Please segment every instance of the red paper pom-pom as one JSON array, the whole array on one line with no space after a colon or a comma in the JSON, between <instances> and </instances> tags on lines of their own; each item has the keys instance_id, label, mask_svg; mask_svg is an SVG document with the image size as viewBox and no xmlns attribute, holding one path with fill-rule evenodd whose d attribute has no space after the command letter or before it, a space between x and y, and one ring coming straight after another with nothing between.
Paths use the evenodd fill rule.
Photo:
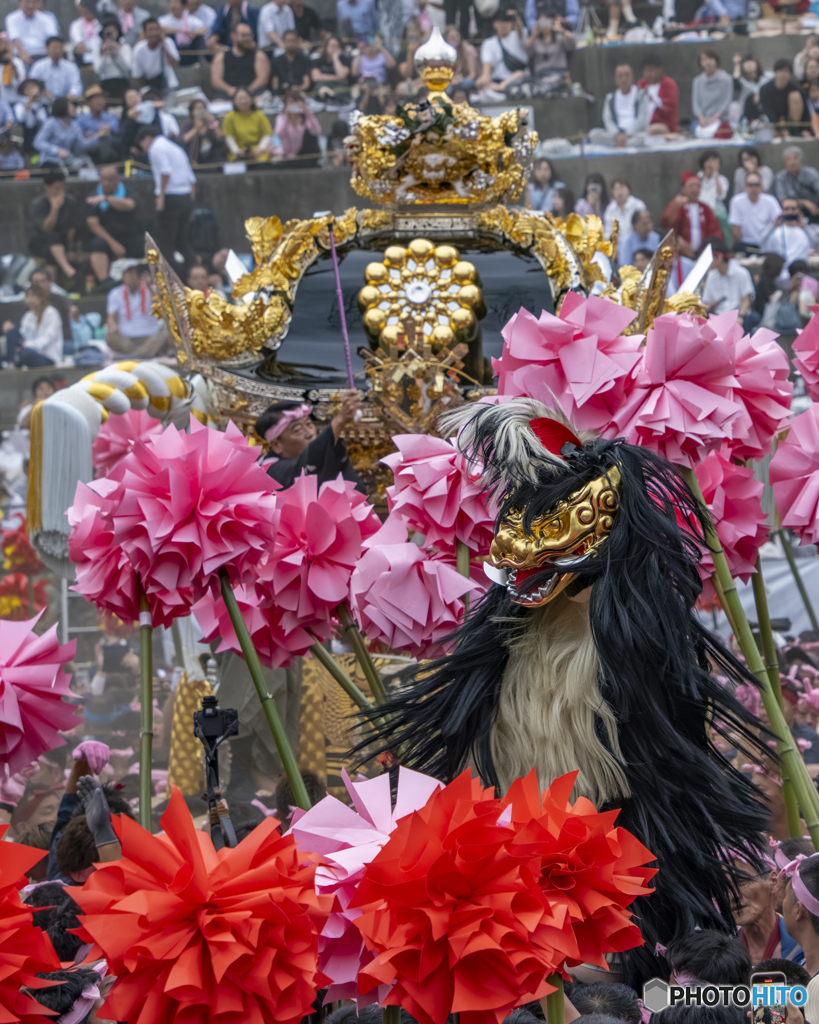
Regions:
<instances>
[{"instance_id":1,"label":"red paper pom-pom","mask_svg":"<svg viewBox=\"0 0 819 1024\"><path fill-rule=\"evenodd\" d=\"M42 930L32 925L32 910L22 904L17 891L26 882L25 873L41 859L42 851L12 843L0 841L0 1021L6 1024L43 1022L43 1006L20 991L21 987L39 988L44 983L35 977L38 972L50 972L59 969L60 964L53 947ZM1 826L0 837L6 832L8 826Z\"/></svg>"},{"instance_id":2,"label":"red paper pom-pom","mask_svg":"<svg viewBox=\"0 0 819 1024\"><path fill-rule=\"evenodd\" d=\"M605 966L605 954L623 951L643 945L643 936L627 909L636 897L649 894L647 883L657 870L643 866L654 858L653 854L628 831L614 826L618 810L598 813L591 801L581 797L572 805L569 800L578 773L567 774L555 780L542 797L533 771L524 779L517 779L502 802L511 808L512 827L521 827L516 843L540 851L541 858L540 885L552 908L565 907L568 922L577 940L579 959L569 963L586 962Z\"/></svg>"},{"instance_id":3,"label":"red paper pom-pom","mask_svg":"<svg viewBox=\"0 0 819 1024\"><path fill-rule=\"evenodd\" d=\"M329 980L318 969L318 936L331 909L332 898L315 894L315 864L298 850L292 837L279 836L276 819L268 818L237 846L216 852L208 835L196 831L181 794L174 787L169 806L161 820L165 835L153 836L130 819L113 820L124 850L122 859L101 865L83 887L69 890L83 911L80 936L96 944L92 955L104 954L117 981L100 1014L130 1024L215 1023L224 1024L297 1024L310 1010L318 989Z\"/></svg>"},{"instance_id":4,"label":"red paper pom-pom","mask_svg":"<svg viewBox=\"0 0 819 1024\"><path fill-rule=\"evenodd\" d=\"M0 581L0 618L19 621L28 618L32 618L47 607L48 603L47 582L43 580L31 581L31 594L29 590L29 579L24 573L18 572L2 577ZM33 607L30 601L33 596Z\"/></svg>"},{"instance_id":5,"label":"red paper pom-pom","mask_svg":"<svg viewBox=\"0 0 819 1024\"><path fill-rule=\"evenodd\" d=\"M462 1024L500 1023L513 1007L541 998L553 990L546 977L559 969L567 958L578 960L579 951L565 907L552 905L539 884L544 843L518 843L519 826L510 823L511 816L497 799L466 771L444 789L433 794L422 809L401 819L380 852L365 869L353 905L363 909L356 923L367 947L378 955L359 972L359 987L363 994L381 984L393 985L384 1003L402 1006L422 1024L443 1024L450 1012L460 1012Z\"/></svg>"}]
</instances>

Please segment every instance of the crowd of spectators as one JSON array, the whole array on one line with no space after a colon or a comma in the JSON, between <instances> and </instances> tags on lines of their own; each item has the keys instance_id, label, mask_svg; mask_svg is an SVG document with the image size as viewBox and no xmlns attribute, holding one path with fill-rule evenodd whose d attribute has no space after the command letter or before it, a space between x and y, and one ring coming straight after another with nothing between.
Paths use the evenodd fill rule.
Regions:
<instances>
[{"instance_id":1,"label":"crowd of spectators","mask_svg":"<svg viewBox=\"0 0 819 1024\"><path fill-rule=\"evenodd\" d=\"M274 167L289 159L335 166L344 159L340 140L353 110L390 114L398 103L424 97L424 87L415 65L415 52L436 26L458 53L456 73L449 91L454 100L486 105L539 95L583 94L583 83L570 81L568 61L584 25L576 0L518 0L473 5L467 0L436 4L426 0L402 0L395 10L377 0L336 0L335 18L323 18L302 0L271 0L257 8L245 0L230 0L217 10L201 0L165 0L167 11L155 17L131 0L78 0L75 20L61 26L40 0L19 0L19 8L7 15L0 43L0 171L24 172L27 164L57 163L68 172L137 157L134 126L157 122L162 134L183 145L195 165L217 168L239 161ZM702 48L688 83L666 75L659 52L647 53L638 72L626 62L615 68L611 90L602 99L601 123L587 134L590 143L608 147L645 146L652 137L690 134L703 139L726 139L735 133L812 136L819 99L819 40L811 35L793 62L782 56L767 70L750 54L735 53L732 72L721 67L717 51ZM656 16L668 34L690 25L747 30L747 0L711 0L684 13L682 3L664 0ZM188 123L184 136L179 130L179 88L194 89L193 82L204 87L188 106ZM690 89L692 118L680 118L679 88ZM611 3L610 17L630 22L631 5ZM321 125L314 115L321 110L337 113L339 122ZM194 64L199 69L196 79L179 75Z\"/></svg>"}]
</instances>

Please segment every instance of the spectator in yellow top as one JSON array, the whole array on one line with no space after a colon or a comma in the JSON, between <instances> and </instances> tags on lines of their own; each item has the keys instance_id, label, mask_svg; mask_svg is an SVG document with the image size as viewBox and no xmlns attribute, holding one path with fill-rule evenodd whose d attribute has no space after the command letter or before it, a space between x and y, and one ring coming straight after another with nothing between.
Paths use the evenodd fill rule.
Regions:
<instances>
[{"instance_id":1,"label":"spectator in yellow top","mask_svg":"<svg viewBox=\"0 0 819 1024\"><path fill-rule=\"evenodd\" d=\"M238 88L233 97L233 109L225 118L222 125L224 139L229 151L228 161L245 160L265 162L270 160L272 155L280 155L282 151L281 146L266 115L257 108L253 96L246 88Z\"/></svg>"}]
</instances>

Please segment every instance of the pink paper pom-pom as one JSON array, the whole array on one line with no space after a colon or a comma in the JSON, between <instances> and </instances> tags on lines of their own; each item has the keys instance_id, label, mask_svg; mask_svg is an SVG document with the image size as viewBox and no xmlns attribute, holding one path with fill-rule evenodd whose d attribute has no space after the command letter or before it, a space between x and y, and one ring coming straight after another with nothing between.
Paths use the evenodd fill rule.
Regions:
<instances>
[{"instance_id":1,"label":"pink paper pom-pom","mask_svg":"<svg viewBox=\"0 0 819 1024\"><path fill-rule=\"evenodd\" d=\"M733 577L742 579L746 583L754 572L759 549L769 539L765 515L761 506L762 482L756 479L750 469L733 464L721 451L711 452L696 468L695 472L709 511L714 519L717 535L724 550ZM714 593L710 580L714 567L712 553L705 547L699 569L703 582L703 600L713 599Z\"/></svg>"},{"instance_id":2,"label":"pink paper pom-pom","mask_svg":"<svg viewBox=\"0 0 819 1024\"><path fill-rule=\"evenodd\" d=\"M744 335L734 313L709 318L709 325L714 326L724 321L736 339L736 375L739 385L733 396L743 404L748 415L748 426L746 430L736 429L734 438L729 443L732 455L739 460L758 459L770 453L773 437L783 429L789 419L793 385L789 380L790 367L787 353L778 343L776 333L761 328L752 335Z\"/></svg>"},{"instance_id":3,"label":"pink paper pom-pom","mask_svg":"<svg viewBox=\"0 0 819 1024\"><path fill-rule=\"evenodd\" d=\"M605 432L606 437L625 437L629 442L649 447L676 464L693 466L726 440L731 441L748 425L747 413L734 394L739 384L735 374L735 347L732 339L725 336L725 326L685 314L669 314L657 318L648 333L641 364L636 371L634 390L614 416L612 424Z\"/></svg>"},{"instance_id":4,"label":"pink paper pom-pom","mask_svg":"<svg viewBox=\"0 0 819 1024\"><path fill-rule=\"evenodd\" d=\"M163 429L158 420L142 410L131 410L121 415L111 415L106 422L101 425L92 446L92 461L97 478L107 476L124 456L128 454L137 440L146 440L152 436L161 434Z\"/></svg>"},{"instance_id":5,"label":"pink paper pom-pom","mask_svg":"<svg viewBox=\"0 0 819 1024\"><path fill-rule=\"evenodd\" d=\"M284 612L265 599L262 583L255 587L238 585L233 588L242 617L246 624L261 662L274 668L289 666L293 658L305 655L314 643L313 637L301 625L287 630L282 625ZM221 639L217 652L230 650L242 653L238 638L222 598L208 593L193 606L192 611L204 634L204 640L209 643L217 637ZM329 638L330 630L327 621L317 621L312 630L320 641Z\"/></svg>"},{"instance_id":6,"label":"pink paper pom-pom","mask_svg":"<svg viewBox=\"0 0 819 1024\"><path fill-rule=\"evenodd\" d=\"M361 555L363 543L380 528L380 523L372 508L351 482L338 478L319 487L316 476L302 476L278 496L279 521L275 542L267 551L258 566L258 579L264 584L265 594L282 612L282 627L289 631L301 626L313 629L322 622L330 619L339 603L348 599L351 574Z\"/></svg>"},{"instance_id":7,"label":"pink paper pom-pom","mask_svg":"<svg viewBox=\"0 0 819 1024\"><path fill-rule=\"evenodd\" d=\"M349 907L365 867L371 862L387 840L399 819L423 807L431 794L443 786L437 779L401 767L399 771L396 804L392 806L389 775L385 774L368 781L352 783L343 768L342 777L352 800L352 808L329 795L306 812L299 810L294 814L291 832L301 851L320 855L323 863L317 869L315 879L316 893L337 896L338 909L330 914L319 941L319 969L332 980L324 1001L325 1005L340 999L355 999L359 1008L384 999L390 986L380 986L366 995L360 995L357 982L358 971L376 957L367 950L360 933L353 923L361 914L361 909Z\"/></svg>"},{"instance_id":8,"label":"pink paper pom-pom","mask_svg":"<svg viewBox=\"0 0 819 1024\"><path fill-rule=\"evenodd\" d=\"M536 398L550 406L557 404L570 419L577 430L602 430L609 425L613 415L631 389L633 369L639 364L642 335L622 336L622 332L635 318L636 313L606 299L569 294L565 297L558 317L542 311L539 320L523 308L503 327L504 346L501 358L491 360L498 377L498 392L503 396Z\"/></svg>"},{"instance_id":9,"label":"pink paper pom-pom","mask_svg":"<svg viewBox=\"0 0 819 1024\"><path fill-rule=\"evenodd\" d=\"M381 460L393 471L394 483L386 492L391 513L398 515L410 527L425 535L425 546L436 546L445 551L454 552L458 540L469 548L474 555L487 554L493 537L495 512L487 504L486 493L475 481L476 471L449 441L429 435L394 435L393 440L399 450Z\"/></svg>"},{"instance_id":10,"label":"pink paper pom-pom","mask_svg":"<svg viewBox=\"0 0 819 1024\"><path fill-rule=\"evenodd\" d=\"M121 472L117 466L111 476L94 481L91 485L78 484L73 505L68 509L67 516L72 529L69 538L69 558L75 563L76 583L73 589L97 607L129 624L138 620L140 612L136 576L131 561L123 548L114 543L113 515L119 505L122 483L112 478ZM155 585L147 596L154 624L169 627L174 618L187 614L194 597L191 588L161 588Z\"/></svg>"},{"instance_id":11,"label":"pink paper pom-pom","mask_svg":"<svg viewBox=\"0 0 819 1024\"><path fill-rule=\"evenodd\" d=\"M66 743L60 734L74 729L81 721L74 706L64 699L74 696L69 687L70 676L65 673L63 666L75 656L76 640L62 646L58 643L56 625L52 626L41 636L34 634L33 628L41 616L25 621L0 620L0 764L7 765L6 774L12 775L26 768L42 754Z\"/></svg>"},{"instance_id":12,"label":"pink paper pom-pom","mask_svg":"<svg viewBox=\"0 0 819 1024\"><path fill-rule=\"evenodd\" d=\"M807 394L815 401L819 400L819 323L814 315L803 330L799 334L792 346L795 354L793 362L795 369L801 374L806 386Z\"/></svg>"},{"instance_id":13,"label":"pink paper pom-pom","mask_svg":"<svg viewBox=\"0 0 819 1024\"><path fill-rule=\"evenodd\" d=\"M769 468L769 478L783 527L793 530L803 544L819 544L819 405L814 405L790 421L787 439L780 441Z\"/></svg>"},{"instance_id":14,"label":"pink paper pom-pom","mask_svg":"<svg viewBox=\"0 0 819 1024\"><path fill-rule=\"evenodd\" d=\"M230 567L232 580L241 580L253 573L255 563L275 538L276 510L275 483L256 462L258 454L231 422L224 434L192 421L189 436L170 426L160 435L135 444L131 453L123 459L114 474L121 483L118 508L110 517L114 532L114 543L122 546L147 593L189 587L197 597L215 583L215 574L223 567Z\"/></svg>"},{"instance_id":15,"label":"pink paper pom-pom","mask_svg":"<svg viewBox=\"0 0 819 1024\"><path fill-rule=\"evenodd\" d=\"M439 558L432 557L407 540L406 527L394 516L390 516L380 532L366 544L367 550L356 567L351 584L350 593L360 626L370 642L380 642L390 649L405 651L419 659L440 657L448 650L442 641L459 626L463 619L464 608L463 597L468 594L479 595L484 588L459 574L451 565Z\"/></svg>"}]
</instances>

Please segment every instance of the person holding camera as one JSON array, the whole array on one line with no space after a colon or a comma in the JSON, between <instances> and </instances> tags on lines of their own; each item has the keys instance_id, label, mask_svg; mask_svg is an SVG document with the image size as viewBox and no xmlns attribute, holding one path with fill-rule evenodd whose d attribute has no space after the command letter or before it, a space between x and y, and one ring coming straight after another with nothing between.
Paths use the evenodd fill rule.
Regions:
<instances>
[{"instance_id":1,"label":"person holding camera","mask_svg":"<svg viewBox=\"0 0 819 1024\"><path fill-rule=\"evenodd\" d=\"M311 156L315 153L315 158L289 165L293 167L315 165L320 149L318 140L323 132L314 112L309 109L300 90L292 88L286 97L284 111L276 117L275 135L279 138L283 155L287 158L294 158L298 156Z\"/></svg>"},{"instance_id":2,"label":"person holding camera","mask_svg":"<svg viewBox=\"0 0 819 1024\"><path fill-rule=\"evenodd\" d=\"M179 143L188 155L191 164L195 166L201 163L222 163L225 157L225 142L222 129L217 118L209 112L206 102L200 98L189 103L189 119L183 122L180 129Z\"/></svg>"},{"instance_id":3,"label":"person holding camera","mask_svg":"<svg viewBox=\"0 0 819 1024\"><path fill-rule=\"evenodd\" d=\"M567 55L575 49L575 39L571 32L567 31L561 18L553 18L542 13L537 19L535 26L525 46L529 54L533 73L538 82L545 86L553 86L565 78L568 72L568 62Z\"/></svg>"},{"instance_id":4,"label":"person holding camera","mask_svg":"<svg viewBox=\"0 0 819 1024\"><path fill-rule=\"evenodd\" d=\"M761 242L761 252L779 254L788 266L796 260L808 260L810 250L817 246L816 230L808 225L796 199L783 199L781 204L782 212Z\"/></svg>"}]
</instances>

